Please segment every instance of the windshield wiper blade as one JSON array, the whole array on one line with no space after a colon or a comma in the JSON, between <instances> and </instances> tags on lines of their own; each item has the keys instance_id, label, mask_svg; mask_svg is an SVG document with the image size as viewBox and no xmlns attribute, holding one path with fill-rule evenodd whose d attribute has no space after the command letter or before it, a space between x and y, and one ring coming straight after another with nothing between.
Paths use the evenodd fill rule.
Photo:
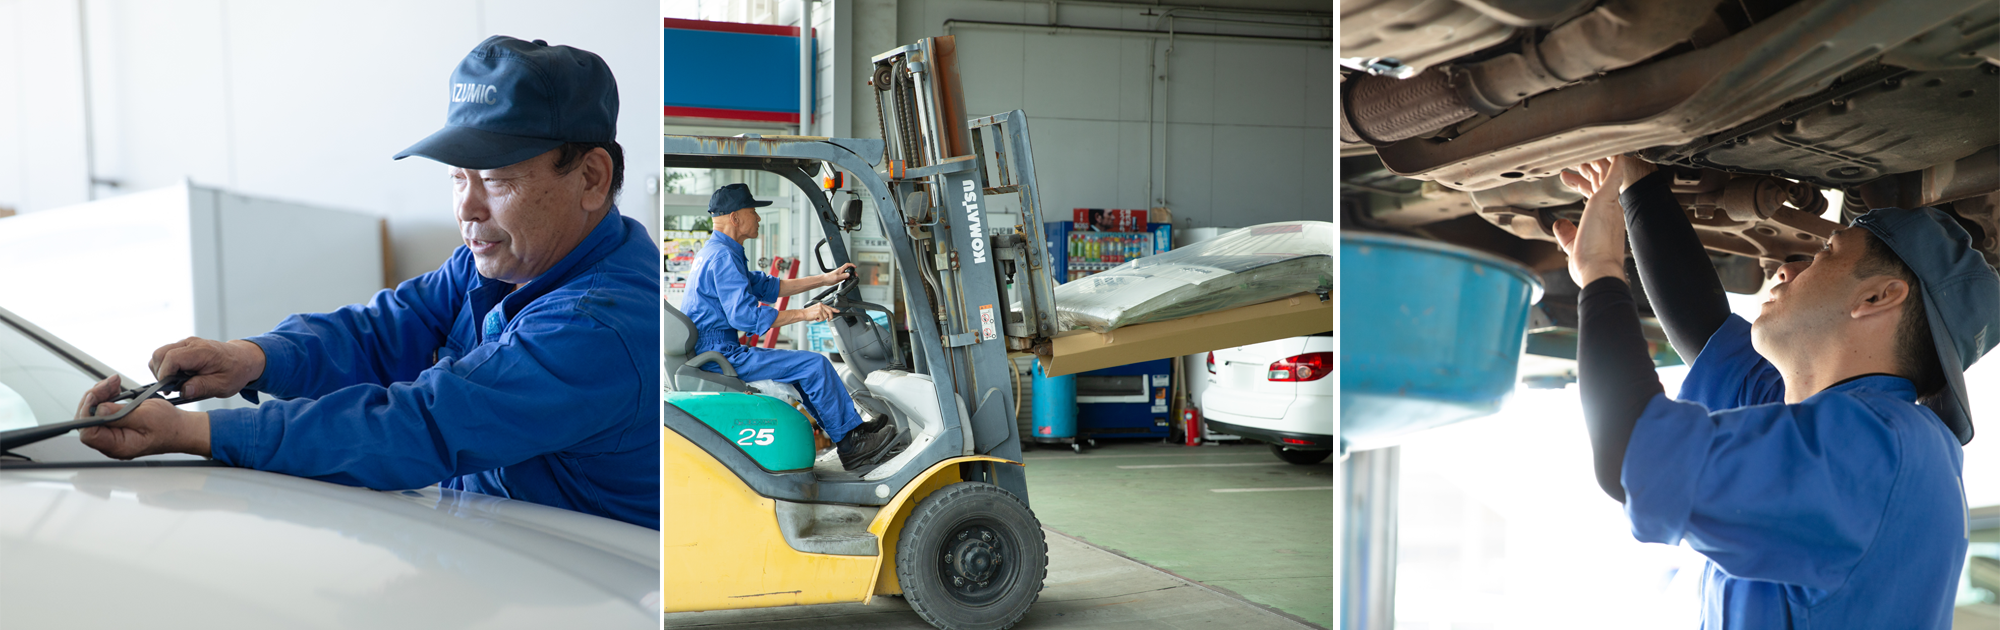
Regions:
<instances>
[{"instance_id":1,"label":"windshield wiper blade","mask_svg":"<svg viewBox=\"0 0 2000 630\"><path fill-rule=\"evenodd\" d=\"M139 405L163 391L178 392L191 375L179 374L166 377L155 383L141 388L123 390L106 402L133 401L112 414L101 416L92 416L65 422L0 432L0 452L8 451L75 430L107 424L121 420ZM182 396L167 400L170 404L179 405L206 399L206 397L190 397Z\"/></svg>"}]
</instances>

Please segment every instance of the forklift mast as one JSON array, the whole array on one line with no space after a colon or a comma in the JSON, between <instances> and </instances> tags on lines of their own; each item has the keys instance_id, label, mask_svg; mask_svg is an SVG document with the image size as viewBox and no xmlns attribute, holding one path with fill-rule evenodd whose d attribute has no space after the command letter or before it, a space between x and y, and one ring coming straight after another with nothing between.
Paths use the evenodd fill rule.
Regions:
<instances>
[{"instance_id":1,"label":"forklift mast","mask_svg":"<svg viewBox=\"0 0 2000 630\"><path fill-rule=\"evenodd\" d=\"M934 379L939 371L950 371L971 411L975 452L1020 461L1021 449L1015 409L1017 376L1007 354L1027 350L1055 335L1056 315L1026 120L1021 110L967 121L952 37L931 38L875 56L872 83L884 134L886 173L906 173L890 183L902 205L907 233L928 273L921 278L944 330L945 365L930 365ZM1003 194L1019 195L1019 227L1004 231L991 228L987 196ZM1025 480L1019 467L1001 467L995 483L1025 498Z\"/></svg>"},{"instance_id":2,"label":"forklift mast","mask_svg":"<svg viewBox=\"0 0 2000 630\"><path fill-rule=\"evenodd\" d=\"M1020 462L1021 444L1016 420L1017 380L1009 355L1046 346L1056 332L1056 315L1026 118L1020 110L967 120L951 36L928 39L875 56L873 77L882 140L794 136L758 137L666 136L663 140L666 167L763 170L780 175L800 188L819 219L835 268L852 260L840 233L858 228L854 215L836 216L827 192L812 177L826 164L850 174L856 192L870 200L893 255L904 312L892 314L891 321L907 321L910 343L879 359L843 351L845 362L861 375L880 369L900 369L930 376L947 427L957 423L961 442L949 455L984 455ZM1022 469L984 462L963 465L962 478L993 483L1028 501ZM898 488L903 479L879 479L866 484L825 483L815 494L818 501L872 505L884 499L867 495L878 482ZM994 228L987 199L1004 195L1018 195L1019 225L1011 229ZM867 317L842 316L831 321L842 348L860 347ZM884 311L888 308L859 301L857 289L847 302L857 309Z\"/></svg>"}]
</instances>

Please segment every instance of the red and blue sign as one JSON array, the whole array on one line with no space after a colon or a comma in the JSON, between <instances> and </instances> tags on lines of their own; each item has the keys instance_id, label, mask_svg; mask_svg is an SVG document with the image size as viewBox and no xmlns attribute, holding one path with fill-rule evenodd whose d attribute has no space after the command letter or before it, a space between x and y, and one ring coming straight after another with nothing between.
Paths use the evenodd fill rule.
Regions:
<instances>
[{"instance_id":1,"label":"red and blue sign","mask_svg":"<svg viewBox=\"0 0 2000 630\"><path fill-rule=\"evenodd\" d=\"M797 124L799 117L799 27L664 18L664 116L671 117Z\"/></svg>"}]
</instances>

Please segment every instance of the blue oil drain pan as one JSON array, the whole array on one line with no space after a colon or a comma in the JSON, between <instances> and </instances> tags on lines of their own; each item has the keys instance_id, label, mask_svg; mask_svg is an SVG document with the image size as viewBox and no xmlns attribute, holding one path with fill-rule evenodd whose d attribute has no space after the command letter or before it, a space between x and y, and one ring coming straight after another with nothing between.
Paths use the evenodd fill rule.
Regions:
<instances>
[{"instance_id":1,"label":"blue oil drain pan","mask_svg":"<svg viewBox=\"0 0 2000 630\"><path fill-rule=\"evenodd\" d=\"M1517 263L1463 247L1395 235L1345 231L1341 235L1340 304L1341 399L1340 438L1342 452L1391 446L1414 432L1492 414L1514 387L1531 305L1540 299L1543 287L1533 273Z\"/></svg>"}]
</instances>

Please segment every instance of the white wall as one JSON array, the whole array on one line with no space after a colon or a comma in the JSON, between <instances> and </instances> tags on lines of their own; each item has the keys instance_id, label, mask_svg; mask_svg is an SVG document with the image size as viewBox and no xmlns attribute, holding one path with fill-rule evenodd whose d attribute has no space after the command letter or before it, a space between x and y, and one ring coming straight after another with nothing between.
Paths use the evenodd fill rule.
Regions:
<instances>
[{"instance_id":1,"label":"white wall","mask_svg":"<svg viewBox=\"0 0 2000 630\"><path fill-rule=\"evenodd\" d=\"M967 115L978 116L1022 108L1029 116L1043 206L1059 221L1072 208L1170 208L1181 227L1232 227L1284 220L1333 220L1333 64L1331 47L1238 40L1225 41L1179 38L1168 40L1075 32L1057 34L956 27ZM866 84L872 55L930 36L945 35L945 19L1045 24L1050 4L1009 0L825 0L815 3L814 22L820 34L818 103L822 115L812 134L857 137L879 137L872 91ZM705 19L797 25L798 0L682 0L676 7ZM1150 30L1168 30L1170 22L1144 14L1149 8L1059 4L1056 15L1062 25ZM1314 32L1176 19L1175 32L1311 37ZM1279 20L1283 18L1231 15L1236 18Z\"/></svg>"},{"instance_id":2,"label":"white wall","mask_svg":"<svg viewBox=\"0 0 2000 630\"><path fill-rule=\"evenodd\" d=\"M1236 227L1281 220L1333 220L1332 50L1330 46L1176 38L1168 55L1168 40L1077 32L1058 33L954 27L969 117L1023 109L1029 118L1042 205L1058 215L1072 208L1170 208L1179 227ZM946 19L1047 24L1048 4L985 0L902 0L898 5L898 46L945 33ZM1166 31L1168 22L1141 14L1147 9L1061 4L1057 16L1062 25ZM1176 32L1214 32L1213 24L1179 20ZM1310 37L1309 31L1265 29L1268 35ZM856 113L855 126L873 125L873 109ZM855 51L862 59L882 51Z\"/></svg>"},{"instance_id":3,"label":"white wall","mask_svg":"<svg viewBox=\"0 0 2000 630\"><path fill-rule=\"evenodd\" d=\"M444 166L419 157L392 162L391 155L442 127L446 106L442 86L463 55L488 35L503 34L584 48L603 56L620 82L619 142L627 152L621 211L657 231L657 200L648 182L657 181L661 67L659 5L628 0L537 2L530 0L475 0L310 2L297 0L0 0L0 205L33 212L87 201L91 194L84 165L83 48L79 43L79 12L87 30L96 175L120 186L96 186L97 199L169 186L185 179L238 192L387 217L398 281L436 268L459 243Z\"/></svg>"}]
</instances>

